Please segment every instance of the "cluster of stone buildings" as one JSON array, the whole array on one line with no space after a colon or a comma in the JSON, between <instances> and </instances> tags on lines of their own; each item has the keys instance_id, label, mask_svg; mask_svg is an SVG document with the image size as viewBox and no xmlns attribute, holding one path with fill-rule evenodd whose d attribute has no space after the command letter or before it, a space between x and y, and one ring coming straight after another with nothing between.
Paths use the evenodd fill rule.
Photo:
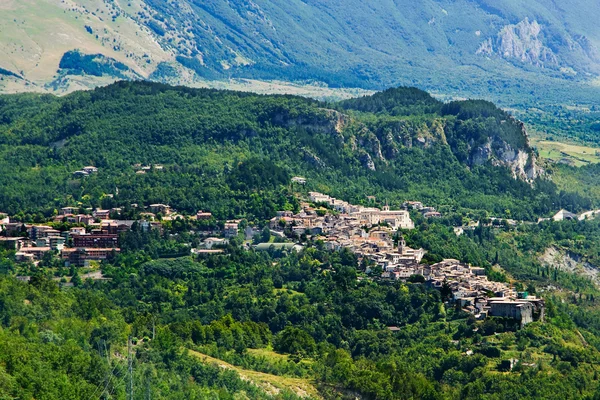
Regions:
<instances>
[{"instance_id":1,"label":"cluster of stone buildings","mask_svg":"<svg viewBox=\"0 0 600 400\"><path fill-rule=\"evenodd\" d=\"M317 206L323 205L336 211L340 220L348 222L354 221L355 224L359 224L371 226L381 224L389 225L393 230L402 229L414 229L414 224L410 217L409 211L403 210L390 210L389 206L386 206L382 209L357 205L353 205L345 201L337 199L321 193L315 192L309 192L309 200ZM290 212L281 212L271 221L271 225L275 228L282 218L287 223L291 223L297 226L309 229L317 227L325 228L330 227L334 228L339 226L339 222L328 221L325 216L319 216L315 208L307 204L303 204L303 209L298 215L294 215Z\"/></svg>"},{"instance_id":2,"label":"cluster of stone buildings","mask_svg":"<svg viewBox=\"0 0 600 400\"><path fill-rule=\"evenodd\" d=\"M67 231L60 231L46 225L34 225L19 223L8 223L2 226L5 236L0 237L0 243L4 243L4 247L15 250L15 257L17 261L24 262L28 261L33 262L41 260L47 254L57 255L69 266L88 266L90 261L102 261L119 252L119 233L130 230L135 221L124 221L108 220L90 224L88 229L81 227L74 227ZM141 229L151 229L150 223L143 221L139 221Z\"/></svg>"},{"instance_id":3,"label":"cluster of stone buildings","mask_svg":"<svg viewBox=\"0 0 600 400\"><path fill-rule=\"evenodd\" d=\"M516 319L523 325L544 318L544 301L535 297L517 293L513 288L504 283L490 281L485 274L484 268L470 266L452 258L432 265L427 265L415 263L399 264L384 264L383 278L395 280L407 280L419 276L430 286L439 290L449 290L452 294L452 299L460 308L473 314L478 318L484 319L488 316L502 317Z\"/></svg>"},{"instance_id":4,"label":"cluster of stone buildings","mask_svg":"<svg viewBox=\"0 0 600 400\"><path fill-rule=\"evenodd\" d=\"M489 281L483 268L470 266L453 259L448 259L436 264L423 267L423 275L426 281L435 288L441 289L445 284L452 292L452 298L463 309L472 313L478 317L484 318L488 316L504 317L518 319L523 324L544 318L544 301L531 296L518 293L506 283Z\"/></svg>"},{"instance_id":5,"label":"cluster of stone buildings","mask_svg":"<svg viewBox=\"0 0 600 400\"><path fill-rule=\"evenodd\" d=\"M398 230L415 228L408 209L418 210L426 217L440 217L436 210L419 202L405 202L402 210L391 210L388 204L382 208L354 205L318 192L309 192L309 202L301 203L301 212L281 211L269 222L271 233L285 238L284 232L299 237L305 235L323 243L327 250L336 251L345 248L356 254L360 261L369 265L367 272L373 272L374 268L381 268L381 278L394 281L416 279L436 289L449 291L455 304L479 318L494 316L516 319L522 324L544 319L544 300L518 294L507 284L489 281L485 273L485 269L466 265L457 260L446 260L432 265L420 264L426 251L408 247ZM63 207L54 221L81 225L62 232L45 225L33 225L11 222L7 216L0 214L0 245L16 250L16 258L20 261L34 261L42 259L46 253L58 254L66 265L87 266L90 261L102 261L120 252L119 235L132 229L135 222L143 232L154 228L161 229L161 223L153 220L158 213L164 220L180 217L166 204L152 204L141 214L138 221L111 219L121 209L97 210L80 213L78 208ZM213 233L221 234L221 238L212 237L206 238L198 252L222 252L221 248L240 233L239 219L225 222L223 229ZM302 246L292 243L264 243L256 246L256 250L267 250L271 248L300 251ZM200 210L192 218L200 221L213 219L212 213ZM249 227L245 231L247 239L259 233L258 229Z\"/></svg>"},{"instance_id":6,"label":"cluster of stone buildings","mask_svg":"<svg viewBox=\"0 0 600 400\"><path fill-rule=\"evenodd\" d=\"M407 210L392 210L386 205L383 209L354 205L317 192L309 192L309 199L315 206L308 203L302 203L302 210L297 214L287 211L280 211L270 222L270 227L274 232L287 230L297 236L305 234L316 240L323 241L327 249L332 251L348 248L360 257L368 257L379 262L393 261L397 263L405 261L419 263L425 253L423 249L415 250L404 245L399 247L394 245L394 234L400 229L414 229L414 224ZM326 205L327 209L317 207ZM335 213L326 211L333 209Z\"/></svg>"},{"instance_id":7,"label":"cluster of stone buildings","mask_svg":"<svg viewBox=\"0 0 600 400\"><path fill-rule=\"evenodd\" d=\"M209 234L217 234L224 237L218 237L210 236L205 238L200 245L198 249L193 249L191 253L198 254L204 254L219 253L223 252L222 248L228 245L231 239L237 236L240 232L240 226L241 220L229 220L224 223L223 229L211 232ZM247 227L243 233L248 241L250 239L259 232L256 228ZM196 220L211 219L212 215L209 218L201 217L201 214L211 214L201 211L200 210L196 216Z\"/></svg>"},{"instance_id":8,"label":"cluster of stone buildings","mask_svg":"<svg viewBox=\"0 0 600 400\"><path fill-rule=\"evenodd\" d=\"M400 229L414 229L414 224L407 210L392 210L386 205L383 209L354 205L317 192L309 192L309 200L314 206L309 203L302 203L302 210L297 214L287 211L280 211L270 222L270 228L276 232L287 230L297 236L305 234L316 240L320 240L324 242L326 249L333 251L346 248L357 254L359 258L367 258L382 266L418 264L426 253L423 249L412 249L401 239L399 245L395 245L394 240L396 232ZM319 205L328 207L327 209L319 208ZM335 212L328 212L332 208Z\"/></svg>"},{"instance_id":9,"label":"cluster of stone buildings","mask_svg":"<svg viewBox=\"0 0 600 400\"><path fill-rule=\"evenodd\" d=\"M480 319L489 316L505 317L515 319L524 324L544 318L544 301L530 296L522 298L507 284L488 280L484 268L474 267L464 264L457 260L448 260L432 265L420 264L426 251L408 247L402 236L397 235L398 229L413 229L414 225L407 210L390 210L387 205L382 209L359 206L319 193L311 192L308 199L317 206L322 205L336 212L326 212L308 203L303 203L301 212L297 214L281 210L270 222L270 228L276 231L290 230L297 235L306 234L311 236L313 240L322 240L328 250L334 251L346 248L355 253L361 261L367 261L368 267L367 272L373 272L374 268L380 268L382 278L395 281L416 278L436 289L444 289L452 293L452 300L464 310L470 312ZM420 202L406 202L403 207L421 211L425 217L439 217L434 208L424 207Z\"/></svg>"},{"instance_id":10,"label":"cluster of stone buildings","mask_svg":"<svg viewBox=\"0 0 600 400\"><path fill-rule=\"evenodd\" d=\"M123 210L122 208L98 209L92 210L91 208L83 210L77 207L64 207L59 210L58 214L52 221L58 223L63 222L93 226L98 223L113 219L117 221L121 215ZM159 213L162 220L172 220L184 217L178 214L168 205L158 203L152 204L147 207L141 207L137 204L131 204L131 208L139 210L139 217L144 220L150 221L157 226L161 226L157 221ZM212 219L212 214L207 212L199 211L196 217L198 219Z\"/></svg>"},{"instance_id":11,"label":"cluster of stone buildings","mask_svg":"<svg viewBox=\"0 0 600 400\"><path fill-rule=\"evenodd\" d=\"M59 211L59 215L53 221L59 223L65 222L78 225L62 232L48 225L13 222L7 217L0 219L0 243L6 248L16 251L15 257L17 261L26 262L35 262L40 260L47 254L58 255L64 261L66 266L87 266L92 261L102 261L119 252L119 235L132 229L136 222L141 231L148 231L154 228L161 229L161 224L150 219L132 220L111 219L110 216L119 213L121 209L104 210L98 209L85 214L79 213L79 208L65 207ZM155 209L150 208L157 212L165 212L165 206L156 205Z\"/></svg>"},{"instance_id":12,"label":"cluster of stone buildings","mask_svg":"<svg viewBox=\"0 0 600 400\"><path fill-rule=\"evenodd\" d=\"M35 262L41 260L47 252L59 256L67 265L86 266L92 261L101 261L120 251L119 242L120 234L131 230L135 223L143 233L155 229L162 230L162 222L184 217L178 214L168 205L156 203L143 208L133 203L131 209L138 209L136 215L138 219L132 220L120 219L122 208L102 209L82 209L78 207L62 207L51 222L78 225L66 231L60 231L48 225L38 224L27 224L20 222L12 222L7 214L0 213L0 246L16 251L16 260L22 262ZM210 233L226 237L223 239L215 239L207 243L209 249L213 246L222 246L228 243L229 239L238 235L240 220L225 221L224 228ZM214 217L211 212L201 210L189 218L198 221L213 221Z\"/></svg>"},{"instance_id":13,"label":"cluster of stone buildings","mask_svg":"<svg viewBox=\"0 0 600 400\"><path fill-rule=\"evenodd\" d=\"M418 211L426 218L439 218L443 215L439 212L433 207L429 206L424 206L422 202L416 201L408 201L403 204L403 209L412 209Z\"/></svg>"}]
</instances>

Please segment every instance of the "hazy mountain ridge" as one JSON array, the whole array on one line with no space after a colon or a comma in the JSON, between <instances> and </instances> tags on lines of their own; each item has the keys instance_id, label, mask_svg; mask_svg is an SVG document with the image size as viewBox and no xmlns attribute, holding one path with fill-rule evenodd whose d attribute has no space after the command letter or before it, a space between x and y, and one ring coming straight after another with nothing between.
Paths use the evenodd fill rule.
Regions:
<instances>
[{"instance_id":1,"label":"hazy mountain ridge","mask_svg":"<svg viewBox=\"0 0 600 400\"><path fill-rule=\"evenodd\" d=\"M559 7L551 0L530 0L525 3L506 0L499 3L485 0L452 2L427 0L416 5L406 0L388 1L370 4L361 2L256 0L252 2L237 0L187 0L175 2L152 0L133 0L126 3L110 0L29 0L22 2L8 1L2 6L7 12L0 19L0 32L6 33L0 41L0 68L22 76L32 85L49 90L73 90L58 66L64 54L76 50L88 55L101 54L125 65L141 77L174 84L193 84L209 79L243 78L322 81L331 85L379 88L403 83L444 91L481 94L483 84L498 80L499 87L522 84L532 85L541 80L552 80L549 85L559 85L562 81L590 78L600 73L599 53L600 33L592 17L600 12L600 5L588 0L570 0ZM58 44L51 48L43 41L52 36L59 37ZM120 76L106 72L101 77L109 81ZM448 81L447 70L454 74L452 81ZM4 75L5 80L17 78Z\"/></svg>"}]
</instances>

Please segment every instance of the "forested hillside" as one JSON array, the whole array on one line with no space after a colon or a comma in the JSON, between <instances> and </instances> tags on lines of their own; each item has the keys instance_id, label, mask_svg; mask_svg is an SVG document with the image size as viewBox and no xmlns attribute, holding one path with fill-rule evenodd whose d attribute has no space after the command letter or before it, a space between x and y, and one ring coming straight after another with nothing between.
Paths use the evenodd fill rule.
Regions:
<instances>
[{"instance_id":1,"label":"forested hillside","mask_svg":"<svg viewBox=\"0 0 600 400\"><path fill-rule=\"evenodd\" d=\"M132 204L168 203L182 212L193 213L200 209L210 209L220 218L246 217L264 219L272 217L275 210L292 206L286 200L290 176L303 175L309 179L309 186L359 203L372 194L398 203L415 197L434 205L486 210L495 215L510 215L519 219L533 219L562 207L576 210L590 207L590 202L576 195L560 193L550 181L542 179L521 124L487 102L459 102L442 104L423 92L410 89L395 89L370 97L338 104L325 104L297 97L261 96L245 93L177 88L148 83L120 83L88 92L80 92L61 98L32 94L0 97L0 164L4 173L1 177L0 210L11 213L51 215L55 209L69 205L114 207ZM99 167L99 173L82 178L72 174L87 165ZM136 174L136 165L160 164L165 168Z\"/></svg>"},{"instance_id":2,"label":"forested hillside","mask_svg":"<svg viewBox=\"0 0 600 400\"><path fill-rule=\"evenodd\" d=\"M0 209L17 222L13 235L29 236L25 223L45 224L63 234L86 227L55 217L61 207L119 209L120 218L139 220L114 236L121 248L84 266L68 265L50 249L39 260L17 260L17 251L2 231L0 247L0 398L45 399L297 399L504 399L508 398L597 399L600 395L600 323L598 279L539 257L550 249L580 261L596 272L600 261L600 225L597 220L536 221L564 207L574 211L591 209L599 198L585 188L596 183L586 170L564 169L572 180L586 184L574 193L562 191L550 180L555 170L541 171L522 124L488 101L441 102L414 88L399 88L339 103L323 103L303 98L184 88L144 82L121 82L102 88L61 97L32 94L0 96ZM278 211L298 211L309 190L319 190L357 204L400 206L405 200L418 200L443 212L435 219L411 209L415 229L395 232L393 239L427 251L422 262L432 264L451 257L478 268L493 282L511 285L517 293L543 296L546 318L521 326L513 317L476 318L456 301L448 284L436 289L417 274L398 281L382 278L381 267L345 248L331 250L318 235L300 234L298 251L276 248L287 240L284 233L276 235L266 226ZM153 203L169 204L175 211L169 220L156 211L153 227L143 228L140 212ZM199 247L208 235L218 235L229 219L240 220L230 237L211 249ZM337 211L313 203L317 215L336 215ZM212 212L206 220L196 217L197 210ZM250 246L260 241L270 246L263 250ZM291 183L298 176L306 178L306 185ZM86 166L99 168L95 173L82 174Z\"/></svg>"},{"instance_id":3,"label":"forested hillside","mask_svg":"<svg viewBox=\"0 0 600 400\"><path fill-rule=\"evenodd\" d=\"M148 252L127 246L124 253L101 265L106 281L82 281L75 271L74 287L58 289L57 281L66 271L42 265L25 270L33 276L28 284L7 276L0 277L0 375L0 394L8 398L39 399L91 398L126 399L132 392L135 398L185 399L221 398L294 399L298 398L427 399L501 399L506 398L595 399L598 393L599 329L595 299L599 292L580 282L578 295L544 293L548 305L547 321L518 329L512 320L499 318L481 321L447 304L446 294L417 283L376 282L366 278L364 268L349 251L331 252L313 246L301 254L259 253L245 250L232 243L226 254L155 260ZM462 248L483 239L484 248L494 240L485 230L482 235L459 239ZM442 239L443 225L434 225L429 237L441 246L437 249L448 254ZM3 251L3 271L11 274L27 268L9 263ZM575 287L561 275L542 279L567 287ZM153 235L132 231L129 236L143 235L151 244ZM178 231L178 240L188 240L183 230ZM533 283L526 290L535 291Z\"/></svg>"}]
</instances>

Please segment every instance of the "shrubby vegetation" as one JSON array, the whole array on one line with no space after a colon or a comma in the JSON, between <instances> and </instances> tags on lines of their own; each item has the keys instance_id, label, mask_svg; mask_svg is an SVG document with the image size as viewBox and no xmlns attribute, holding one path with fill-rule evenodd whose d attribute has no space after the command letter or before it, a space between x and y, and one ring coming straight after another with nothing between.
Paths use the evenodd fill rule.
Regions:
<instances>
[{"instance_id":1,"label":"shrubby vegetation","mask_svg":"<svg viewBox=\"0 0 600 400\"><path fill-rule=\"evenodd\" d=\"M14 77L18 79L22 79L22 77L16 73L13 72L9 70L2 68L0 68L0 76L2 75L10 77Z\"/></svg>"},{"instance_id":2,"label":"shrubby vegetation","mask_svg":"<svg viewBox=\"0 0 600 400\"><path fill-rule=\"evenodd\" d=\"M71 51L64 54L59 64L59 69L68 70L70 74L75 74L77 75L86 74L94 76L102 76L107 75L116 77L122 79L124 79L128 76L124 73L129 71L129 67L122 63L109 58L101 54L83 54L78 51Z\"/></svg>"}]
</instances>

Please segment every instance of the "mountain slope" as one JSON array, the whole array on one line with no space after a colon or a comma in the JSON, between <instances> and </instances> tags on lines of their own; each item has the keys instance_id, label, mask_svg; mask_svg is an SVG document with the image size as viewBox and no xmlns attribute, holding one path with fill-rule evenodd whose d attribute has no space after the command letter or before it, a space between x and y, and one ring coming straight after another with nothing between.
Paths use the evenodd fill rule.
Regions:
<instances>
[{"instance_id":1,"label":"mountain slope","mask_svg":"<svg viewBox=\"0 0 600 400\"><path fill-rule=\"evenodd\" d=\"M137 23L127 18L112 18L110 5L102 1L70 1L36 0L15 1L10 0L0 3L0 30L2 39L0 43L0 64L4 69L19 73L29 81L42 85L56 78L60 62L65 53L78 49L88 54L100 54L123 62L142 76L147 76L155 67L145 61L149 59L158 62L168 58L169 54L155 40L148 30L141 29ZM92 86L97 83L89 77L84 82Z\"/></svg>"},{"instance_id":2,"label":"mountain slope","mask_svg":"<svg viewBox=\"0 0 600 400\"><path fill-rule=\"evenodd\" d=\"M292 207L281 190L288 187L291 176L298 175L308 178L310 189L322 191L358 203L365 201L368 193L398 204L408 199L419 199L429 204L487 210L496 215L510 214L521 219L534 219L553 210L558 202L571 209L586 207L578 196L559 195L551 183L538 179L534 153L520 124L490 103L469 101L444 104L415 89L398 89L344 103L327 104L291 96L261 96L252 94L201 89L176 88L154 83L121 83L87 92L77 92L62 98L34 94L0 96L0 169L11 172L0 175L0 210L11 213L24 212L49 214L66 204L112 207L139 204L167 203L179 210L190 213L206 208L221 218L245 217L263 219L272 217L277 209ZM101 172L83 179L72 174L87 165L97 166ZM161 170L142 173L137 165L163 165ZM392 104L388 111L379 104Z\"/></svg>"},{"instance_id":3,"label":"mountain slope","mask_svg":"<svg viewBox=\"0 0 600 400\"><path fill-rule=\"evenodd\" d=\"M489 95L488 89L505 91L521 86L541 92L559 88L567 82L583 82L582 90L587 86L586 81L600 72L600 31L593 16L600 14L600 4L590 0L570 0L557 5L552 0L504 1L499 3L486 0L426 1L416 4L407 0L370 2L318 0L304 1L258 0L251 2L236 0L189 0L174 2L151 0L133 0L128 2L91 0L28 0L20 3L12 0L0 5L1 58L0 67L21 75L40 88L54 81L47 89L63 91L84 85L97 85L100 77L75 75L58 68L63 54L77 49L86 54L102 54L126 65L140 77L171 83L197 84L205 79L248 78L321 81L334 85L380 88L401 83L454 93ZM18 83L16 78L5 77L5 89ZM105 74L104 80L115 79L114 74ZM448 81L447 70L454 78Z\"/></svg>"}]
</instances>

